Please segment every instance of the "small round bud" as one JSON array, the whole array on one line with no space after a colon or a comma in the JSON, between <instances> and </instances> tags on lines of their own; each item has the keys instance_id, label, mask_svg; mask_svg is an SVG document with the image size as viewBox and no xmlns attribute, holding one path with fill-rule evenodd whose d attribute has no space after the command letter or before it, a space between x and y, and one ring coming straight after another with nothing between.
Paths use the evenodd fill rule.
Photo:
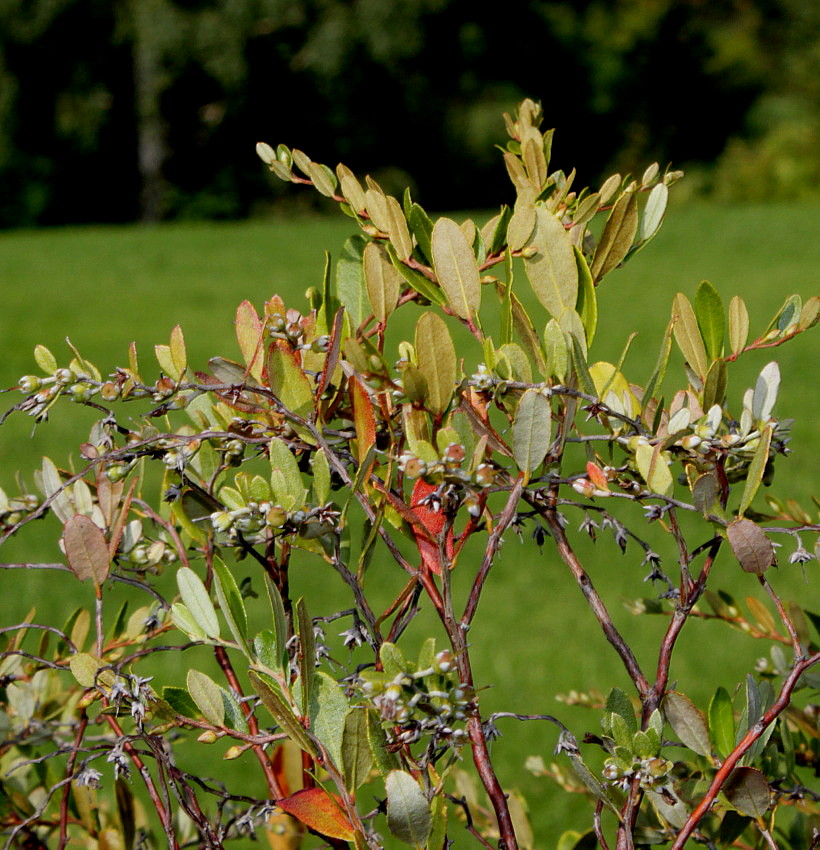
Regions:
<instances>
[{"instance_id":1,"label":"small round bud","mask_svg":"<svg viewBox=\"0 0 820 850\"><path fill-rule=\"evenodd\" d=\"M120 395L120 390L115 383L109 381L109 382L104 383L100 389L100 394L102 399L109 402L118 399Z\"/></svg>"},{"instance_id":2,"label":"small round bud","mask_svg":"<svg viewBox=\"0 0 820 850\"><path fill-rule=\"evenodd\" d=\"M575 491L581 495L589 498L595 494L595 487L587 478L580 478L573 481L572 486Z\"/></svg>"},{"instance_id":3,"label":"small round bud","mask_svg":"<svg viewBox=\"0 0 820 850\"><path fill-rule=\"evenodd\" d=\"M59 385L66 385L72 382L75 378L74 374L69 368L59 368L54 373L54 378Z\"/></svg>"},{"instance_id":4,"label":"small round bud","mask_svg":"<svg viewBox=\"0 0 820 850\"><path fill-rule=\"evenodd\" d=\"M197 741L204 744L211 744L215 743L219 739L217 733L212 730L205 730L197 737Z\"/></svg>"},{"instance_id":5,"label":"small round bud","mask_svg":"<svg viewBox=\"0 0 820 850\"><path fill-rule=\"evenodd\" d=\"M495 481L496 473L494 469L490 464L482 463L477 467L473 476L475 484L483 488L489 487L493 485Z\"/></svg>"},{"instance_id":6,"label":"small round bud","mask_svg":"<svg viewBox=\"0 0 820 850\"><path fill-rule=\"evenodd\" d=\"M225 753L223 757L224 760L233 760L239 757L244 753L245 749L242 745L234 745L229 748Z\"/></svg>"},{"instance_id":7,"label":"small round bud","mask_svg":"<svg viewBox=\"0 0 820 850\"><path fill-rule=\"evenodd\" d=\"M42 379L36 376L31 375L27 375L20 378L18 384L19 390L27 394L37 391L42 385Z\"/></svg>"}]
</instances>

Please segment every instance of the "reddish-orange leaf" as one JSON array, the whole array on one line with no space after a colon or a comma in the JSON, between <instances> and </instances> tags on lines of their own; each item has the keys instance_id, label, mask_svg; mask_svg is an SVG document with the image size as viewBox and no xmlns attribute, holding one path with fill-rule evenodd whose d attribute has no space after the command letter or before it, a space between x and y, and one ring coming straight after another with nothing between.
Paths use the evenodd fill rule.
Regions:
<instances>
[{"instance_id":1,"label":"reddish-orange leaf","mask_svg":"<svg viewBox=\"0 0 820 850\"><path fill-rule=\"evenodd\" d=\"M353 841L355 834L355 830L342 809L337 798L332 797L321 788L315 787L296 792L289 797L276 801L276 805L311 829L325 836L346 841Z\"/></svg>"},{"instance_id":2,"label":"reddish-orange leaf","mask_svg":"<svg viewBox=\"0 0 820 850\"><path fill-rule=\"evenodd\" d=\"M608 480L603 470L596 464L590 461L586 466L588 479L592 482L595 487L604 491L609 491Z\"/></svg>"},{"instance_id":3,"label":"reddish-orange leaf","mask_svg":"<svg viewBox=\"0 0 820 850\"><path fill-rule=\"evenodd\" d=\"M244 360L250 374L258 381L262 381L262 372L264 361L263 328L262 323L254 307L249 301L245 300L238 305L235 322L237 339Z\"/></svg>"},{"instance_id":4,"label":"reddish-orange leaf","mask_svg":"<svg viewBox=\"0 0 820 850\"><path fill-rule=\"evenodd\" d=\"M422 558L422 565L436 574L441 575L441 567L438 542L445 524L445 516L441 510L435 511L424 499L437 489L435 485L426 482L421 478L416 481L411 498L411 508L422 525L428 531L427 535L420 532L414 524L413 531L417 545ZM446 546L446 551L448 558L452 558L454 550L453 531L451 526L447 533Z\"/></svg>"},{"instance_id":5,"label":"reddish-orange leaf","mask_svg":"<svg viewBox=\"0 0 820 850\"><path fill-rule=\"evenodd\" d=\"M373 404L365 387L356 376L351 376L350 381L351 400L354 414L354 423L357 439L357 457L359 464L363 462L370 448L376 442L376 422Z\"/></svg>"}]
</instances>

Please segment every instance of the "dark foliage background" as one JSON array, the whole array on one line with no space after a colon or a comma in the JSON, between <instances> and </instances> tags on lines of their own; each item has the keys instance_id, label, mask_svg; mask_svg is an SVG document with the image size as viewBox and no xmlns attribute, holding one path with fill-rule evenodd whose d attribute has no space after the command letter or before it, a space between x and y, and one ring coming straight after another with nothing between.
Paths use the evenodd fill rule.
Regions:
<instances>
[{"instance_id":1,"label":"dark foliage background","mask_svg":"<svg viewBox=\"0 0 820 850\"><path fill-rule=\"evenodd\" d=\"M0 0L0 227L66 223L245 216L291 200L286 187L266 185L253 146L259 140L302 148L314 159L372 173L389 192L412 184L420 201L431 208L508 199L507 177L491 147L505 136L498 116L525 95L543 100L548 124L558 128L553 161L565 170L581 164L583 182L593 182L608 169L633 170L653 160L695 166L695 187L729 199L789 198L815 191L820 182L819 85L814 71L820 46L820 6L800 0L584 0L571 3L515 0L483 7L468 0Z\"/></svg>"}]
</instances>

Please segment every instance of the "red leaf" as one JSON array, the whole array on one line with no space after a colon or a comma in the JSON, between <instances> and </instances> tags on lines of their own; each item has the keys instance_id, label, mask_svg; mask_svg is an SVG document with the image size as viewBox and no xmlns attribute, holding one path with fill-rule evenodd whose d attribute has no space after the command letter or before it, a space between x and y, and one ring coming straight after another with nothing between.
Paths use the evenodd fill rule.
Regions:
<instances>
[{"instance_id":1,"label":"red leaf","mask_svg":"<svg viewBox=\"0 0 820 850\"><path fill-rule=\"evenodd\" d=\"M437 575L441 575L441 567L438 542L445 524L445 516L441 510L435 511L423 500L437 489L436 485L430 484L420 478L416 481L411 498L410 506L423 527L427 530L429 537L419 532L413 525L413 531L422 560L422 565ZM452 558L454 550L452 526L447 533L446 550L448 558Z\"/></svg>"},{"instance_id":2,"label":"red leaf","mask_svg":"<svg viewBox=\"0 0 820 850\"><path fill-rule=\"evenodd\" d=\"M603 470L596 464L590 461L586 466L588 479L591 481L596 488L605 491L609 491L608 480Z\"/></svg>"},{"instance_id":3,"label":"red leaf","mask_svg":"<svg viewBox=\"0 0 820 850\"><path fill-rule=\"evenodd\" d=\"M289 797L275 801L276 805L308 827L322 835L341 840L350 841L354 839L355 831L349 820L340 807L339 801L320 788L314 787L297 792Z\"/></svg>"},{"instance_id":4,"label":"red leaf","mask_svg":"<svg viewBox=\"0 0 820 850\"><path fill-rule=\"evenodd\" d=\"M351 402L353 407L354 423L357 439L357 457L359 464L363 462L370 448L376 441L376 422L373 404L366 389L356 376L351 376L350 381Z\"/></svg>"}]
</instances>

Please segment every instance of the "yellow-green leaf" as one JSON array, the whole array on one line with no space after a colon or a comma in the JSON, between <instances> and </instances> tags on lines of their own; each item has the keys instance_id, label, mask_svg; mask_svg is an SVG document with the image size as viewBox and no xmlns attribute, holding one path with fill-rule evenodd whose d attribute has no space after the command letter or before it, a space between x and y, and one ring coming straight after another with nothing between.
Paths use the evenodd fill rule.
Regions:
<instances>
[{"instance_id":1,"label":"yellow-green leaf","mask_svg":"<svg viewBox=\"0 0 820 850\"><path fill-rule=\"evenodd\" d=\"M409 773L398 770L389 772L385 783L387 795L387 820L390 831L400 840L414 847L424 847L432 827L432 813L425 795L418 783Z\"/></svg>"},{"instance_id":2,"label":"yellow-green leaf","mask_svg":"<svg viewBox=\"0 0 820 850\"><path fill-rule=\"evenodd\" d=\"M438 416L447 408L452 397L456 380L457 359L455 349L448 329L444 321L435 313L428 311L421 316L416 326L415 343L419 369L427 382L428 389L427 408Z\"/></svg>"},{"instance_id":3,"label":"yellow-green leaf","mask_svg":"<svg viewBox=\"0 0 820 850\"><path fill-rule=\"evenodd\" d=\"M435 270L439 284L446 294L449 304L458 316L469 320L479 308L481 297L481 287L479 269L472 249L460 227L452 219L440 218L434 226L431 241L431 248Z\"/></svg>"},{"instance_id":4,"label":"yellow-green leaf","mask_svg":"<svg viewBox=\"0 0 820 850\"><path fill-rule=\"evenodd\" d=\"M176 372L175 379L179 380L182 376L187 366L187 356L184 336L180 326L176 325L172 331L170 341L170 355Z\"/></svg>"},{"instance_id":5,"label":"yellow-green leaf","mask_svg":"<svg viewBox=\"0 0 820 850\"><path fill-rule=\"evenodd\" d=\"M650 491L665 496L672 496L674 484L670 469L661 453L662 445L653 446L646 444L641 444L636 449L636 461L639 471Z\"/></svg>"},{"instance_id":6,"label":"yellow-green leaf","mask_svg":"<svg viewBox=\"0 0 820 850\"><path fill-rule=\"evenodd\" d=\"M595 252L591 266L591 272L595 281L599 281L610 271L618 266L624 259L632 246L638 227L638 215L637 198L634 192L627 192L620 198L611 211Z\"/></svg>"},{"instance_id":7,"label":"yellow-green leaf","mask_svg":"<svg viewBox=\"0 0 820 850\"><path fill-rule=\"evenodd\" d=\"M708 369L707 354L699 329L696 316L691 304L685 295L678 293L673 300L672 318L674 322L673 330L675 339L685 359L691 368L701 379L705 379Z\"/></svg>"},{"instance_id":8,"label":"yellow-green leaf","mask_svg":"<svg viewBox=\"0 0 820 850\"><path fill-rule=\"evenodd\" d=\"M772 426L768 425L762 431L751 462L748 469L738 514L742 516L750 506L762 481L768 459L772 436Z\"/></svg>"},{"instance_id":9,"label":"yellow-green leaf","mask_svg":"<svg viewBox=\"0 0 820 850\"><path fill-rule=\"evenodd\" d=\"M221 691L218 685L207 675L195 669L191 669L188 673L186 684L188 692L205 719L214 726L224 726L225 710Z\"/></svg>"},{"instance_id":10,"label":"yellow-green leaf","mask_svg":"<svg viewBox=\"0 0 820 850\"><path fill-rule=\"evenodd\" d=\"M387 196L387 212L389 223L389 230L390 240L399 259L403 261L408 260L413 250L413 243L405 216L397 199L391 196Z\"/></svg>"},{"instance_id":11,"label":"yellow-green leaf","mask_svg":"<svg viewBox=\"0 0 820 850\"><path fill-rule=\"evenodd\" d=\"M734 356L742 352L747 342L749 329L749 316L747 308L743 299L739 296L735 295L732 299L729 306L729 345Z\"/></svg>"},{"instance_id":12,"label":"yellow-green leaf","mask_svg":"<svg viewBox=\"0 0 820 850\"><path fill-rule=\"evenodd\" d=\"M525 391L520 399L513 425L513 454L519 468L527 477L543 462L551 441L551 408L549 400L539 391L531 388Z\"/></svg>"},{"instance_id":13,"label":"yellow-green leaf","mask_svg":"<svg viewBox=\"0 0 820 850\"><path fill-rule=\"evenodd\" d=\"M363 261L364 275L368 298L372 307L376 320L383 323L387 320L395 308L398 300L403 280L402 276L390 261L385 250L377 242L371 242L364 249Z\"/></svg>"},{"instance_id":14,"label":"yellow-green leaf","mask_svg":"<svg viewBox=\"0 0 820 850\"><path fill-rule=\"evenodd\" d=\"M537 208L535 228L528 247L535 250L534 256L525 259L525 270L535 293L541 303L555 318L559 318L565 309L574 308L577 301L578 281L578 271L573 248L570 238L563 225L552 213L542 208Z\"/></svg>"}]
</instances>

